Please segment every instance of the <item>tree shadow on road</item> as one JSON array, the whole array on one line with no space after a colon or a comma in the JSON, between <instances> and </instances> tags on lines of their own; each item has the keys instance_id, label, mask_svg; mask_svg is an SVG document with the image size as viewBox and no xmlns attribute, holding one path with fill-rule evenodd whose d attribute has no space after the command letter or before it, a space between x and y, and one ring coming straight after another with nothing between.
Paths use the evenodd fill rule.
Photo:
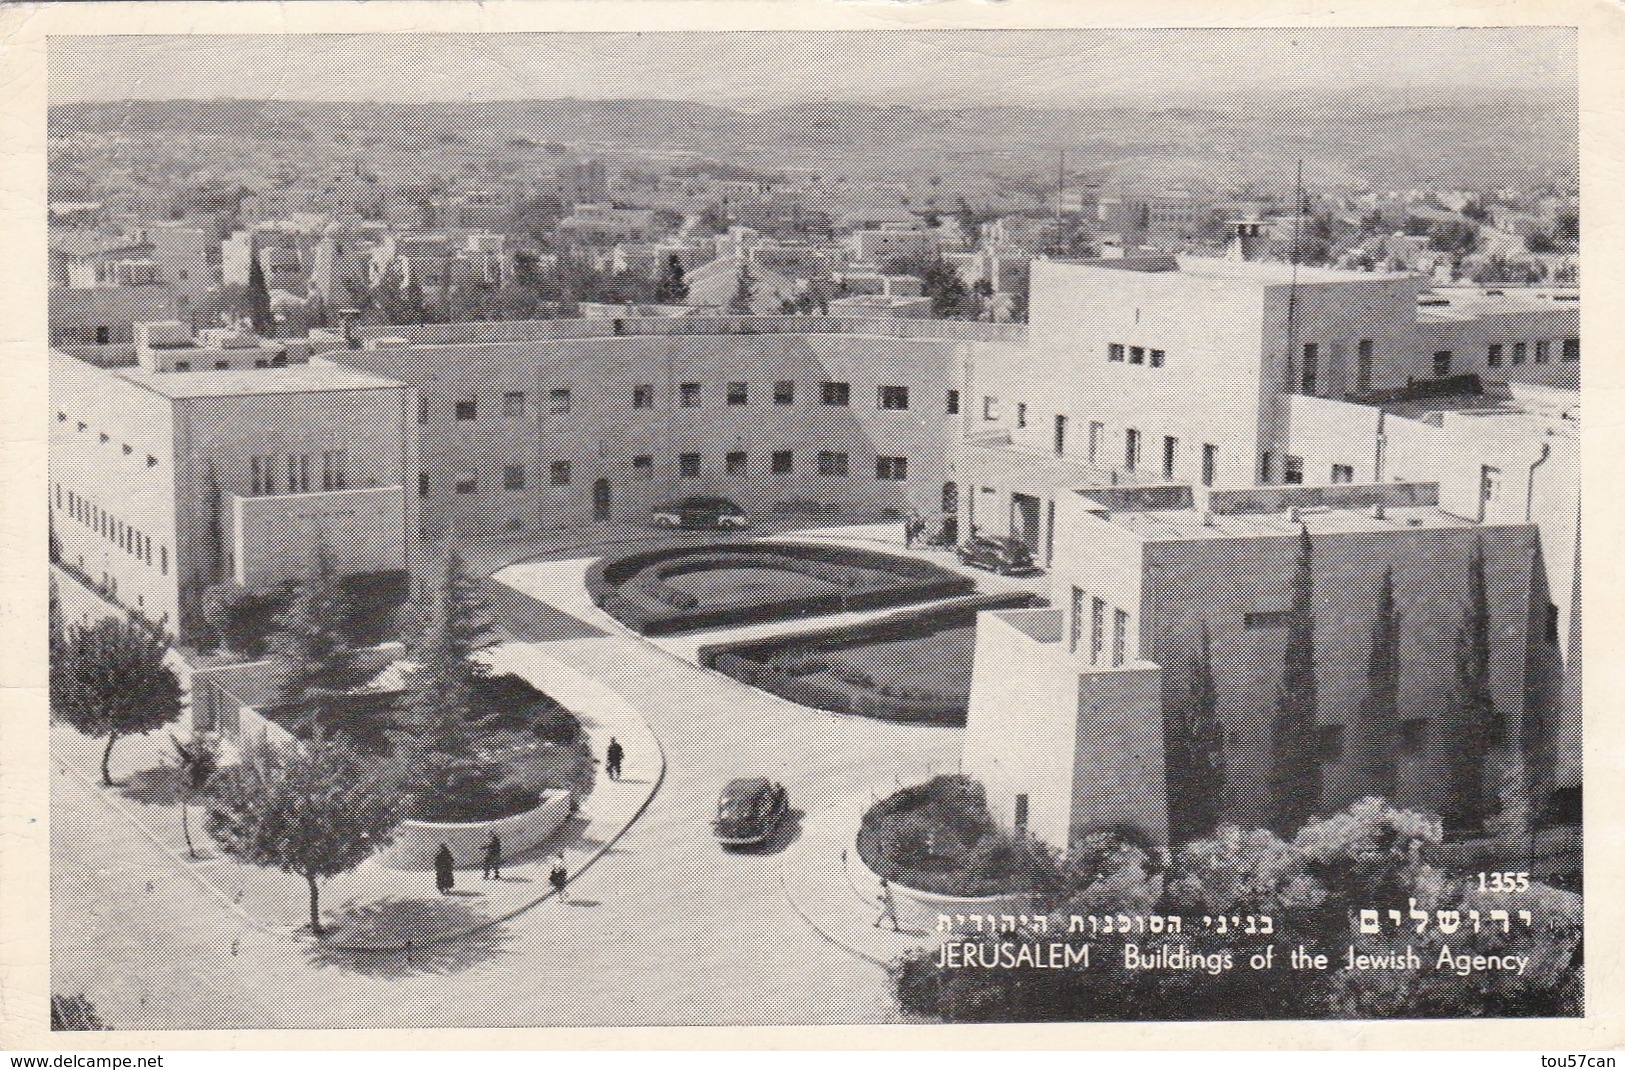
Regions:
<instances>
[{"instance_id":1,"label":"tree shadow on road","mask_svg":"<svg viewBox=\"0 0 1625 1070\"><path fill-rule=\"evenodd\" d=\"M456 900L430 899L386 899L363 905L348 905L336 912L323 939L309 947L306 958L312 963L375 977L392 978L429 974L447 975L460 972L500 955L509 936L503 926L495 924L469 932L487 920L487 916ZM391 949L382 951L362 950L373 946Z\"/></svg>"},{"instance_id":2,"label":"tree shadow on road","mask_svg":"<svg viewBox=\"0 0 1625 1070\"><path fill-rule=\"evenodd\" d=\"M115 783L115 788L125 800L147 806L169 806L178 805L180 798L180 770L166 761L153 767L133 772Z\"/></svg>"}]
</instances>

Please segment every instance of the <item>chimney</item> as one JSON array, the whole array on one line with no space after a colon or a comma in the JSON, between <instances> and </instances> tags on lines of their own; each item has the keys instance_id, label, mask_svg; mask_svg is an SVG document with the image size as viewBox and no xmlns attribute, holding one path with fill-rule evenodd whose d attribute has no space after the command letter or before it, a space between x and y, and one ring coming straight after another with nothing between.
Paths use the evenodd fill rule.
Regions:
<instances>
[{"instance_id":1,"label":"chimney","mask_svg":"<svg viewBox=\"0 0 1625 1070\"><path fill-rule=\"evenodd\" d=\"M1227 254L1228 259L1247 261L1255 259L1261 250L1263 226L1262 221L1254 219L1228 221L1231 236Z\"/></svg>"}]
</instances>

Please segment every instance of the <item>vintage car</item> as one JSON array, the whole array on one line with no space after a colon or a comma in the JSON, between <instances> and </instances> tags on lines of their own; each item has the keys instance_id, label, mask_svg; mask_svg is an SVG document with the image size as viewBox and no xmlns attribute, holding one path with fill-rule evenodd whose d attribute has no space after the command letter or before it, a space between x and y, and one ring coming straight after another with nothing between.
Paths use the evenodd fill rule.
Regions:
<instances>
[{"instance_id":1,"label":"vintage car","mask_svg":"<svg viewBox=\"0 0 1625 1070\"><path fill-rule=\"evenodd\" d=\"M788 812L787 792L783 786L764 777L736 778L724 787L718 800L717 815L713 822L713 829L719 842L727 846L758 845L770 837Z\"/></svg>"},{"instance_id":2,"label":"vintage car","mask_svg":"<svg viewBox=\"0 0 1625 1070\"><path fill-rule=\"evenodd\" d=\"M1031 551L1020 539L976 535L961 543L957 551L960 563L1002 574L1029 573L1037 570Z\"/></svg>"},{"instance_id":3,"label":"vintage car","mask_svg":"<svg viewBox=\"0 0 1625 1070\"><path fill-rule=\"evenodd\" d=\"M657 506L652 512L652 522L656 527L694 529L738 529L748 527L750 522L743 509L727 499L715 497L691 497Z\"/></svg>"}]
</instances>

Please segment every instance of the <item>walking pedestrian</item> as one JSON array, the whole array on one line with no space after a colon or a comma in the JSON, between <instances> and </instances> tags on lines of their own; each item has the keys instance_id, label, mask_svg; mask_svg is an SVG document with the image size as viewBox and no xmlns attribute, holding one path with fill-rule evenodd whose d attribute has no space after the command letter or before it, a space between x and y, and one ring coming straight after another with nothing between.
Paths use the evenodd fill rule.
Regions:
<instances>
[{"instance_id":1,"label":"walking pedestrian","mask_svg":"<svg viewBox=\"0 0 1625 1070\"><path fill-rule=\"evenodd\" d=\"M912 548L914 542L917 534L916 523L916 516L911 512L905 516L904 523L905 547Z\"/></svg>"},{"instance_id":2,"label":"walking pedestrian","mask_svg":"<svg viewBox=\"0 0 1625 1070\"><path fill-rule=\"evenodd\" d=\"M549 880L558 898L561 903L567 902L565 890L568 882L568 871L564 856L561 852L555 856L549 874Z\"/></svg>"},{"instance_id":3,"label":"walking pedestrian","mask_svg":"<svg viewBox=\"0 0 1625 1070\"><path fill-rule=\"evenodd\" d=\"M616 781L620 779L624 757L624 749L616 738L612 736L606 751L606 768L610 779Z\"/></svg>"},{"instance_id":4,"label":"walking pedestrian","mask_svg":"<svg viewBox=\"0 0 1625 1070\"><path fill-rule=\"evenodd\" d=\"M501 841L493 829L484 849L484 863L482 875L482 879L490 879L501 880Z\"/></svg>"},{"instance_id":5,"label":"walking pedestrian","mask_svg":"<svg viewBox=\"0 0 1625 1070\"><path fill-rule=\"evenodd\" d=\"M876 928L881 927L882 923L888 920L893 930L900 933L901 929L894 897L887 879L881 877L879 886L880 902L880 914L874 922Z\"/></svg>"},{"instance_id":6,"label":"walking pedestrian","mask_svg":"<svg viewBox=\"0 0 1625 1070\"><path fill-rule=\"evenodd\" d=\"M448 845L442 842L435 857L436 885L440 894L446 895L454 888L455 882L454 872L455 864L452 853Z\"/></svg>"}]
</instances>

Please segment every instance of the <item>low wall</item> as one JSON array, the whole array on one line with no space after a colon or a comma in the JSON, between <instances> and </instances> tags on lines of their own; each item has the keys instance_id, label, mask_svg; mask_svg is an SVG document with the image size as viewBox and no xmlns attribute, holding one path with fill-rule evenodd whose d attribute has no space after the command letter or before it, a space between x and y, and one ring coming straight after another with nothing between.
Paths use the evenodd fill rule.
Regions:
<instances>
[{"instance_id":1,"label":"low wall","mask_svg":"<svg viewBox=\"0 0 1625 1070\"><path fill-rule=\"evenodd\" d=\"M458 868L473 868L482 862L486 843L493 832L500 838L504 857L515 856L531 850L546 842L563 824L570 814L572 797L568 791L543 792L538 807L519 814L484 822L442 823L405 820L396 830L392 845L377 856L381 864L395 869L428 870L433 868L435 856L443 843L450 848Z\"/></svg>"},{"instance_id":2,"label":"low wall","mask_svg":"<svg viewBox=\"0 0 1625 1070\"><path fill-rule=\"evenodd\" d=\"M985 926L989 916L1030 917L1037 909L1037 893L1022 893L977 897L959 897L926 892L891 881L888 886L892 892L900 926L904 929L936 935L940 915L968 917L981 915ZM847 851L847 865L862 887L877 895L880 877L867 867L856 850ZM972 922L959 922L957 917L951 931L960 935L976 931Z\"/></svg>"}]
</instances>

